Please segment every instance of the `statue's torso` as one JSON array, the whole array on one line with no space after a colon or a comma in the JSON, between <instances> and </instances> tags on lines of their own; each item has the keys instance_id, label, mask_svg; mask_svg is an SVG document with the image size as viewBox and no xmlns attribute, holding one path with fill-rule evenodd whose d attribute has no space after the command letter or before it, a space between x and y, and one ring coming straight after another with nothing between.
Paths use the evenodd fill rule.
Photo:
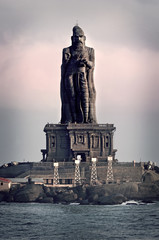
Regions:
<instances>
[{"instance_id":1,"label":"statue's torso","mask_svg":"<svg viewBox=\"0 0 159 240\"><path fill-rule=\"evenodd\" d=\"M82 72L86 72L87 68L86 66L81 60L85 58L85 59L89 59L88 49L86 48L85 48L82 50L75 50L72 47L68 48L67 49L65 55L66 53L66 60L68 56L69 53L69 61L67 63L67 71L66 69L67 74L74 74Z\"/></svg>"}]
</instances>

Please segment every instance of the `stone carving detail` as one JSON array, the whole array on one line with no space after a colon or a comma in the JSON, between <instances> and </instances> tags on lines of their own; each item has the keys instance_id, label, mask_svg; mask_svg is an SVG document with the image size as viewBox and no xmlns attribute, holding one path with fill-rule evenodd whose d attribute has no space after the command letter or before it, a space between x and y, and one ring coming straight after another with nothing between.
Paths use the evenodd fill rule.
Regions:
<instances>
[{"instance_id":1,"label":"stone carving detail","mask_svg":"<svg viewBox=\"0 0 159 240\"><path fill-rule=\"evenodd\" d=\"M52 149L56 147L56 136L55 135L51 135L51 141L50 142L51 146L50 146Z\"/></svg>"},{"instance_id":2,"label":"stone carving detail","mask_svg":"<svg viewBox=\"0 0 159 240\"><path fill-rule=\"evenodd\" d=\"M60 141L60 147L64 149L68 147L68 143L66 137L64 136L59 137L61 138Z\"/></svg>"},{"instance_id":3,"label":"stone carving detail","mask_svg":"<svg viewBox=\"0 0 159 240\"><path fill-rule=\"evenodd\" d=\"M109 137L110 136L106 135L105 140L105 148L108 148L109 146Z\"/></svg>"},{"instance_id":4,"label":"stone carving detail","mask_svg":"<svg viewBox=\"0 0 159 240\"><path fill-rule=\"evenodd\" d=\"M62 102L61 121L62 124L71 122L72 123L96 123L95 102L96 93L95 90L93 77L94 65L94 49L89 47L85 47L85 42L86 38L83 31L78 25L73 28L72 44L71 46L63 49L63 56L61 70L61 100Z\"/></svg>"},{"instance_id":5,"label":"stone carving detail","mask_svg":"<svg viewBox=\"0 0 159 240\"><path fill-rule=\"evenodd\" d=\"M84 143L84 135L80 134L78 134L77 137L77 143L85 144Z\"/></svg>"},{"instance_id":6,"label":"stone carving detail","mask_svg":"<svg viewBox=\"0 0 159 240\"><path fill-rule=\"evenodd\" d=\"M92 135L92 148L99 148L99 136Z\"/></svg>"},{"instance_id":7,"label":"stone carving detail","mask_svg":"<svg viewBox=\"0 0 159 240\"><path fill-rule=\"evenodd\" d=\"M83 161L89 161L93 158L98 158L98 161L105 160L110 154L115 160L115 154L116 150L113 147L113 134L112 134L115 129L114 125L107 124L101 126L97 124L93 125L89 124L74 124L64 125L60 124L54 125L56 124L52 124L45 126L44 130L46 134L46 138L47 142L46 146L46 150L42 149L42 153L46 155L46 160L44 155L42 160L50 162L58 159L58 161L70 161L78 155L81 155Z\"/></svg>"}]
</instances>

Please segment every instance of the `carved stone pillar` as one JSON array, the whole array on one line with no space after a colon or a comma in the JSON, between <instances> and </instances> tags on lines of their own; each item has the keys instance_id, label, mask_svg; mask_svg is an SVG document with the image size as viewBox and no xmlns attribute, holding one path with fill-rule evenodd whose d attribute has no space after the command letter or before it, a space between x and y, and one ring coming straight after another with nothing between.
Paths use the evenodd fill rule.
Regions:
<instances>
[{"instance_id":1,"label":"carved stone pillar","mask_svg":"<svg viewBox=\"0 0 159 240\"><path fill-rule=\"evenodd\" d=\"M110 153L113 157L113 138L114 132L112 131L110 135Z\"/></svg>"},{"instance_id":2,"label":"carved stone pillar","mask_svg":"<svg viewBox=\"0 0 159 240\"><path fill-rule=\"evenodd\" d=\"M71 150L73 147L74 141L75 143L74 138L74 133L72 132L71 131L69 135L70 137L70 146Z\"/></svg>"},{"instance_id":3,"label":"carved stone pillar","mask_svg":"<svg viewBox=\"0 0 159 240\"><path fill-rule=\"evenodd\" d=\"M101 148L102 154L100 155L104 156L105 148L105 138L104 134L101 134Z\"/></svg>"},{"instance_id":4,"label":"carved stone pillar","mask_svg":"<svg viewBox=\"0 0 159 240\"><path fill-rule=\"evenodd\" d=\"M51 141L50 136L50 132L48 135L48 152L51 152L51 144L50 139Z\"/></svg>"}]
</instances>

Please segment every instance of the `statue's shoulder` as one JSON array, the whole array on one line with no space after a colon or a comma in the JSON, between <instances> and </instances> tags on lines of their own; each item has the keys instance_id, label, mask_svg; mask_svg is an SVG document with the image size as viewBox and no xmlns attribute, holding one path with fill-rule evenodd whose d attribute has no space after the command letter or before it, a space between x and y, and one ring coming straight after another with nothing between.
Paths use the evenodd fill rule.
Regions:
<instances>
[{"instance_id":1,"label":"statue's shoulder","mask_svg":"<svg viewBox=\"0 0 159 240\"><path fill-rule=\"evenodd\" d=\"M89 54L93 54L94 52L94 48L89 47L85 46L85 47Z\"/></svg>"},{"instance_id":2,"label":"statue's shoulder","mask_svg":"<svg viewBox=\"0 0 159 240\"><path fill-rule=\"evenodd\" d=\"M70 53L71 51L71 46L69 47L67 47L63 49L63 53Z\"/></svg>"}]
</instances>

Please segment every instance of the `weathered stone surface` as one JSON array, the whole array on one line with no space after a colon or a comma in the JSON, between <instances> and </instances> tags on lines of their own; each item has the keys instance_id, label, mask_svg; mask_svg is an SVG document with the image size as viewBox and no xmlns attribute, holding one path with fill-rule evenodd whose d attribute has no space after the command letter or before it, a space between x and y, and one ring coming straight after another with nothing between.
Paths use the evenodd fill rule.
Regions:
<instances>
[{"instance_id":1,"label":"weathered stone surface","mask_svg":"<svg viewBox=\"0 0 159 240\"><path fill-rule=\"evenodd\" d=\"M106 205L121 204L123 202L124 202L128 199L123 195L121 194L117 194L115 195L105 196L105 195L99 198L98 199L97 203L102 205Z\"/></svg>"},{"instance_id":2,"label":"weathered stone surface","mask_svg":"<svg viewBox=\"0 0 159 240\"><path fill-rule=\"evenodd\" d=\"M6 196L5 192L0 192L0 202L5 200L5 196Z\"/></svg>"},{"instance_id":3,"label":"weathered stone surface","mask_svg":"<svg viewBox=\"0 0 159 240\"><path fill-rule=\"evenodd\" d=\"M136 183L125 183L123 184L116 185L114 186L114 190L113 192L115 193L122 194L126 197L130 199L133 199L136 195L137 193L138 195L138 184Z\"/></svg>"},{"instance_id":4,"label":"weathered stone surface","mask_svg":"<svg viewBox=\"0 0 159 240\"><path fill-rule=\"evenodd\" d=\"M81 200L79 201L81 205L88 205L89 203L88 199L84 199L86 200Z\"/></svg>"},{"instance_id":5,"label":"weathered stone surface","mask_svg":"<svg viewBox=\"0 0 159 240\"><path fill-rule=\"evenodd\" d=\"M43 194L43 187L41 185L31 184L27 184L27 185L19 189L17 193L15 194L14 199L17 202L34 202L39 198L40 194Z\"/></svg>"},{"instance_id":6,"label":"weathered stone surface","mask_svg":"<svg viewBox=\"0 0 159 240\"><path fill-rule=\"evenodd\" d=\"M89 202L92 203L90 202L95 202L95 203L99 200L97 199L105 195L105 191L104 186L88 186L86 191L87 193L87 197Z\"/></svg>"},{"instance_id":7,"label":"weathered stone surface","mask_svg":"<svg viewBox=\"0 0 159 240\"><path fill-rule=\"evenodd\" d=\"M152 183L132 183L116 184L112 184L100 186L94 186L90 187L90 185L87 189L87 194L86 199L88 198L89 203L108 204L115 204L119 203L123 201L135 199L133 200L142 200L148 202L148 201L159 200L159 181L156 181Z\"/></svg>"},{"instance_id":8,"label":"weathered stone surface","mask_svg":"<svg viewBox=\"0 0 159 240\"><path fill-rule=\"evenodd\" d=\"M96 93L94 85L93 75L95 58L94 55L94 49L85 46L85 38L83 30L78 26L73 27L73 36L71 37L72 41L72 46L63 49L63 54L61 70L61 99L62 103L61 124L70 122L73 123L79 122L77 123L96 123L95 102Z\"/></svg>"},{"instance_id":9,"label":"weathered stone surface","mask_svg":"<svg viewBox=\"0 0 159 240\"><path fill-rule=\"evenodd\" d=\"M159 200L159 181L154 182L156 183L145 183L139 184L139 191L137 195L136 194L136 199L142 200L148 202L146 201L153 200L151 201L155 200Z\"/></svg>"},{"instance_id":10,"label":"weathered stone surface","mask_svg":"<svg viewBox=\"0 0 159 240\"><path fill-rule=\"evenodd\" d=\"M46 197L53 197L57 194L55 193L57 192L53 191L53 188L51 188L44 186L44 190Z\"/></svg>"},{"instance_id":11,"label":"weathered stone surface","mask_svg":"<svg viewBox=\"0 0 159 240\"><path fill-rule=\"evenodd\" d=\"M54 201L56 202L69 203L74 202L78 199L78 195L76 193L75 194L71 188L71 190L67 189L69 190L65 190L60 192L54 197Z\"/></svg>"},{"instance_id":12,"label":"weathered stone surface","mask_svg":"<svg viewBox=\"0 0 159 240\"><path fill-rule=\"evenodd\" d=\"M82 204L120 204L127 200L141 200L145 202L151 202L159 199L159 180L155 181L153 180L158 178L158 173L156 176L156 173L152 171L147 175L151 182L146 181L142 183L131 183L111 184L107 184L99 186L93 186L87 185L79 186L72 188L51 188L40 185L32 184L26 184L26 186L19 188L15 188L11 189L9 193L0 192L0 201L5 201L28 202L33 202L56 203L62 203L67 204L75 202L78 202ZM152 174L151 178L149 178L149 174Z\"/></svg>"},{"instance_id":13,"label":"weathered stone surface","mask_svg":"<svg viewBox=\"0 0 159 240\"><path fill-rule=\"evenodd\" d=\"M91 202L99 204L119 204L124 201L126 201L128 196L127 192L128 190L130 194L131 185L127 186L127 184L118 185L116 184L110 184L112 185L107 185L91 187L87 189L87 194L89 202Z\"/></svg>"},{"instance_id":14,"label":"weathered stone surface","mask_svg":"<svg viewBox=\"0 0 159 240\"><path fill-rule=\"evenodd\" d=\"M23 174L24 174L28 175L30 168L31 170L32 164L33 163L29 162L27 163L19 163L18 165L14 165L8 164L8 167L2 168L4 167L0 167L0 176L6 178L13 178L18 177Z\"/></svg>"},{"instance_id":15,"label":"weathered stone surface","mask_svg":"<svg viewBox=\"0 0 159 240\"><path fill-rule=\"evenodd\" d=\"M143 175L143 182L147 183L154 182L158 181L159 179L159 174L154 171L148 170L150 171L145 171L145 173Z\"/></svg>"},{"instance_id":16,"label":"weathered stone surface","mask_svg":"<svg viewBox=\"0 0 159 240\"><path fill-rule=\"evenodd\" d=\"M53 197L44 197L42 198L37 200L38 202L43 203L54 203L54 201Z\"/></svg>"},{"instance_id":17,"label":"weathered stone surface","mask_svg":"<svg viewBox=\"0 0 159 240\"><path fill-rule=\"evenodd\" d=\"M77 194L78 198L78 200L81 200L79 201L84 200L85 200L87 196L86 189L86 187L84 186L78 186L74 188L73 191Z\"/></svg>"},{"instance_id":18,"label":"weathered stone surface","mask_svg":"<svg viewBox=\"0 0 159 240\"><path fill-rule=\"evenodd\" d=\"M70 167L73 162L73 159L77 157L77 155L81 155L82 161L84 163L90 163L92 157L96 157L100 163L102 161L106 163L107 156L111 154L115 160L115 155L116 151L113 147L113 138L115 129L114 124L77 124L73 123L67 124L51 124L47 123L43 131L46 133L46 151L47 153L46 162L52 162L56 161L63 164L63 172L66 167ZM42 162L37 168L41 168L42 173L45 174L45 168L44 164L45 164L47 169L47 164ZM82 167L87 168L87 164ZM34 166L34 171L36 170ZM32 165L35 166L35 164ZM71 172L74 173L74 171Z\"/></svg>"}]
</instances>

